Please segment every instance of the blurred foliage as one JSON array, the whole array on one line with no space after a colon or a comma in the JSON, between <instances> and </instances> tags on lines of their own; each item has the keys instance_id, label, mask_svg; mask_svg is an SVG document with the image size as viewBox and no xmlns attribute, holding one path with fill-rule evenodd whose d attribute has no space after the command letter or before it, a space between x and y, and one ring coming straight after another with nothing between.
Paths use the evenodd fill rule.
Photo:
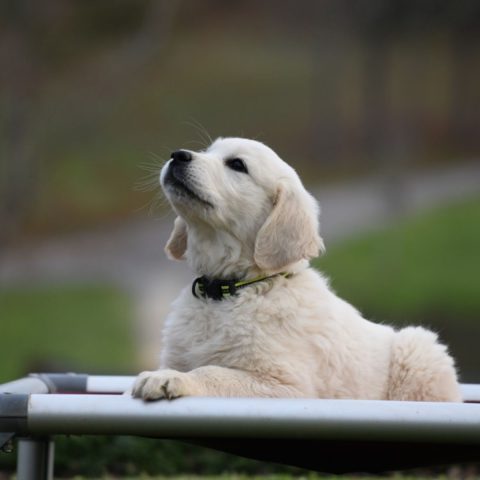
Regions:
<instances>
[{"instance_id":1,"label":"blurred foliage","mask_svg":"<svg viewBox=\"0 0 480 480\"><path fill-rule=\"evenodd\" d=\"M43 68L61 69L75 62L83 61L84 55L118 42L142 28L147 10L148 1L117 0L113 2L87 2L76 0L65 1L50 0L40 3L28 0L4 0L0 5L0 27L4 38L11 39L12 34L18 37L17 42L22 43L22 47L27 49L24 54L30 53L43 64ZM27 57L24 61L32 60Z\"/></svg>"},{"instance_id":2,"label":"blurred foliage","mask_svg":"<svg viewBox=\"0 0 480 480\"><path fill-rule=\"evenodd\" d=\"M74 475L80 473L88 476L109 474L114 475L139 475L143 474L168 476L184 474L216 475L227 472L259 475L275 473L290 473L303 474L304 470L291 467L256 461L176 441L127 437L117 437L113 438L103 437L74 437L66 439L59 439L57 469L59 475ZM76 463L71 460L76 459Z\"/></svg>"},{"instance_id":3,"label":"blurred foliage","mask_svg":"<svg viewBox=\"0 0 480 480\"><path fill-rule=\"evenodd\" d=\"M480 64L480 4L475 1L401 1L347 0L304 1L300 9L295 1L196 2L135 0L108 2L8 0L0 4L0 193L1 237L5 240L18 234L71 229L132 214L149 201L150 195L133 191L135 183L142 175L137 166L148 160L150 151L165 159L171 150L180 147L200 148L194 141L200 134L188 122L203 124L211 135L242 135L266 141L313 182L328 175L403 166L428 161L438 161L479 154L478 132Z\"/></svg>"},{"instance_id":4,"label":"blurred foliage","mask_svg":"<svg viewBox=\"0 0 480 480\"><path fill-rule=\"evenodd\" d=\"M194 480L198 478L217 480L252 480L256 478L276 480L309 479L345 479L372 480L387 477L391 480L449 479L464 478L467 473L474 479L476 468L455 466L456 476L444 473L454 470L448 467L440 467L403 473L388 473L384 476L348 475L334 476L283 465L257 461L177 441L152 439L133 437L84 437L74 436L66 437L60 436L55 438L56 453L55 476L61 478L133 478L156 478ZM0 473L13 470L15 462L14 454L0 454Z\"/></svg>"},{"instance_id":5,"label":"blurred foliage","mask_svg":"<svg viewBox=\"0 0 480 480\"><path fill-rule=\"evenodd\" d=\"M1 339L3 360L0 365L0 383L6 382L32 372L45 371L61 372L66 370L93 373L133 373L134 343L131 306L127 298L118 291L104 287L43 287L28 289L3 289L0 293L0 310L2 318Z\"/></svg>"},{"instance_id":6,"label":"blurred foliage","mask_svg":"<svg viewBox=\"0 0 480 480\"><path fill-rule=\"evenodd\" d=\"M478 321L480 314L480 301L478 275L480 264L478 249L480 242L480 199L476 198L406 220L400 220L392 227L349 240L328 250L325 256L315 261L315 265L330 277L333 288L344 298L361 310L367 318L382 322L393 322L399 326L420 323L440 333L440 337L450 345L453 354L457 359L462 380L478 381L478 357L477 353Z\"/></svg>"},{"instance_id":7,"label":"blurred foliage","mask_svg":"<svg viewBox=\"0 0 480 480\"><path fill-rule=\"evenodd\" d=\"M216 475L230 473L249 475L288 474L296 477L305 475L306 471L298 468L257 461L177 441L119 436L115 437L87 436L57 436L55 440L55 475L61 477L75 477L80 475L85 477L118 476L130 476L163 475L168 477L187 474L206 475ZM11 471L15 468L15 455L0 453L0 473Z\"/></svg>"}]
</instances>

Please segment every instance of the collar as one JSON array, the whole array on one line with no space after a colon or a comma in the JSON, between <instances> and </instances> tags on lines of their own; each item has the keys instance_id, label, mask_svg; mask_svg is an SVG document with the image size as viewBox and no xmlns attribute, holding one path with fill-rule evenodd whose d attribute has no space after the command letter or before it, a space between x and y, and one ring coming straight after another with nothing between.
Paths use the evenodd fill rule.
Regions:
<instances>
[{"instance_id":1,"label":"collar","mask_svg":"<svg viewBox=\"0 0 480 480\"><path fill-rule=\"evenodd\" d=\"M210 279L206 276L202 276L195 279L192 285L192 294L196 297L210 298L216 301L223 300L231 296L237 295L239 289L240 289L259 282L279 276L283 276L284 278L288 278L292 276L292 273L283 272L269 276L262 276L249 280L239 281L235 279L230 280L218 279Z\"/></svg>"}]
</instances>

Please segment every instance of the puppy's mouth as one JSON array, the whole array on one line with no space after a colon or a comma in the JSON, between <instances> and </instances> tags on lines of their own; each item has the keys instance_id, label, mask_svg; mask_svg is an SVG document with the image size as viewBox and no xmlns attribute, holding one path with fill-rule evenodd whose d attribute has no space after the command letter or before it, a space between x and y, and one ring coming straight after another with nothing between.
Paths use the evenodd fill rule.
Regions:
<instances>
[{"instance_id":1,"label":"puppy's mouth","mask_svg":"<svg viewBox=\"0 0 480 480\"><path fill-rule=\"evenodd\" d=\"M184 168L180 168L175 163L169 164L169 166L163 181L165 187L172 191L176 195L182 197L187 197L209 207L213 208L213 204L205 199L198 193L195 190L189 183L186 177Z\"/></svg>"}]
</instances>

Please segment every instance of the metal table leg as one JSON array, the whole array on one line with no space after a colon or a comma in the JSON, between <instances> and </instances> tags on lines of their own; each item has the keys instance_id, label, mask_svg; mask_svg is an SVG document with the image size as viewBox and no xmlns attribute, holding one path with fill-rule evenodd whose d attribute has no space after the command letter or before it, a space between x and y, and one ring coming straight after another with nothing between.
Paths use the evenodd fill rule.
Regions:
<instances>
[{"instance_id":1,"label":"metal table leg","mask_svg":"<svg viewBox=\"0 0 480 480\"><path fill-rule=\"evenodd\" d=\"M17 480L53 480L54 454L54 442L49 437L43 438L19 438L18 443L17 474Z\"/></svg>"}]
</instances>

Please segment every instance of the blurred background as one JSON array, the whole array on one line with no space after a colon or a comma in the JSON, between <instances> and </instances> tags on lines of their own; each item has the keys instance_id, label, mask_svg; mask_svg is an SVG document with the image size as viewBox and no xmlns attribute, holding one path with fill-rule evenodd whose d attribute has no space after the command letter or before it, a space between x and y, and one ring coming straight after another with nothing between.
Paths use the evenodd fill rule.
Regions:
<instances>
[{"instance_id":1,"label":"blurred background","mask_svg":"<svg viewBox=\"0 0 480 480\"><path fill-rule=\"evenodd\" d=\"M321 230L327 245L327 255L313 263L330 277L334 288L372 320L403 325L417 322L436 330L458 360L461 380L480 382L478 346L480 309L480 2L473 0L406 0L238 1L124 0L87 2L78 0L0 0L0 286L0 383L39 370L132 374L157 365L163 318L179 290L194 277L183 264L167 262L162 251L174 219L155 184L162 164L176 148L202 149L216 136L245 136L265 142L296 169L322 205Z\"/></svg>"},{"instance_id":2,"label":"blurred background","mask_svg":"<svg viewBox=\"0 0 480 480\"><path fill-rule=\"evenodd\" d=\"M475 246L477 217L462 219L466 205L451 213L453 225L446 223L450 204L468 201L474 216L480 187L478 168L480 147L480 5L474 1L284 1L144 1L123 0L94 2L49 0L43 1L2 1L0 13L0 195L1 348L24 352L0 375L1 381L35 367L73 368L130 372L156 364L158 334L165 309L180 287L192 277L183 264L166 263L162 249L173 219L157 188L157 175L163 161L177 148L201 149L217 136L245 136L266 142L296 169L323 205L322 232L328 241L325 268L344 297L352 295L362 309L379 320L421 321L443 329L480 318L467 294L480 298L477 279L468 277L467 267L475 271L480 265L478 252L461 243L463 236ZM387 227L396 233L370 250L354 252L356 241L341 256L337 251L345 241ZM438 211L438 231L426 232L429 218L417 218L421 211ZM421 304L414 313L402 295L403 289L412 289ZM407 237L402 228L412 229L410 219L426 230ZM439 271L425 279L427 260ZM414 249L426 242L426 252L408 252L410 239ZM453 289L460 298L444 306ZM347 257L346 272L338 270Z\"/></svg>"},{"instance_id":3,"label":"blurred background","mask_svg":"<svg viewBox=\"0 0 480 480\"><path fill-rule=\"evenodd\" d=\"M478 279L467 275L480 267L477 248L479 215L480 89L480 4L475 1L272 1L100 1L20 0L0 3L0 246L1 318L0 347L12 360L0 370L0 380L39 368L69 368L132 372L156 364L158 333L170 300L191 277L184 265L166 263L162 250L172 220L156 186L161 163L177 148L201 149L217 136L246 136L266 142L295 167L323 205L322 229L329 252L322 263L339 291L377 320L421 321L449 333L462 323L479 332ZM379 228L393 233L374 247L361 249L355 239ZM464 358L468 346L452 337L455 353ZM464 377L480 380L480 371L465 369ZM418 297L418 312L402 295ZM425 278L426 262L431 262L432 278ZM412 229L411 218L423 232L403 233ZM426 252L408 252L426 243ZM453 201L457 209L446 218ZM374 237L360 240L374 245Z\"/></svg>"}]
</instances>

